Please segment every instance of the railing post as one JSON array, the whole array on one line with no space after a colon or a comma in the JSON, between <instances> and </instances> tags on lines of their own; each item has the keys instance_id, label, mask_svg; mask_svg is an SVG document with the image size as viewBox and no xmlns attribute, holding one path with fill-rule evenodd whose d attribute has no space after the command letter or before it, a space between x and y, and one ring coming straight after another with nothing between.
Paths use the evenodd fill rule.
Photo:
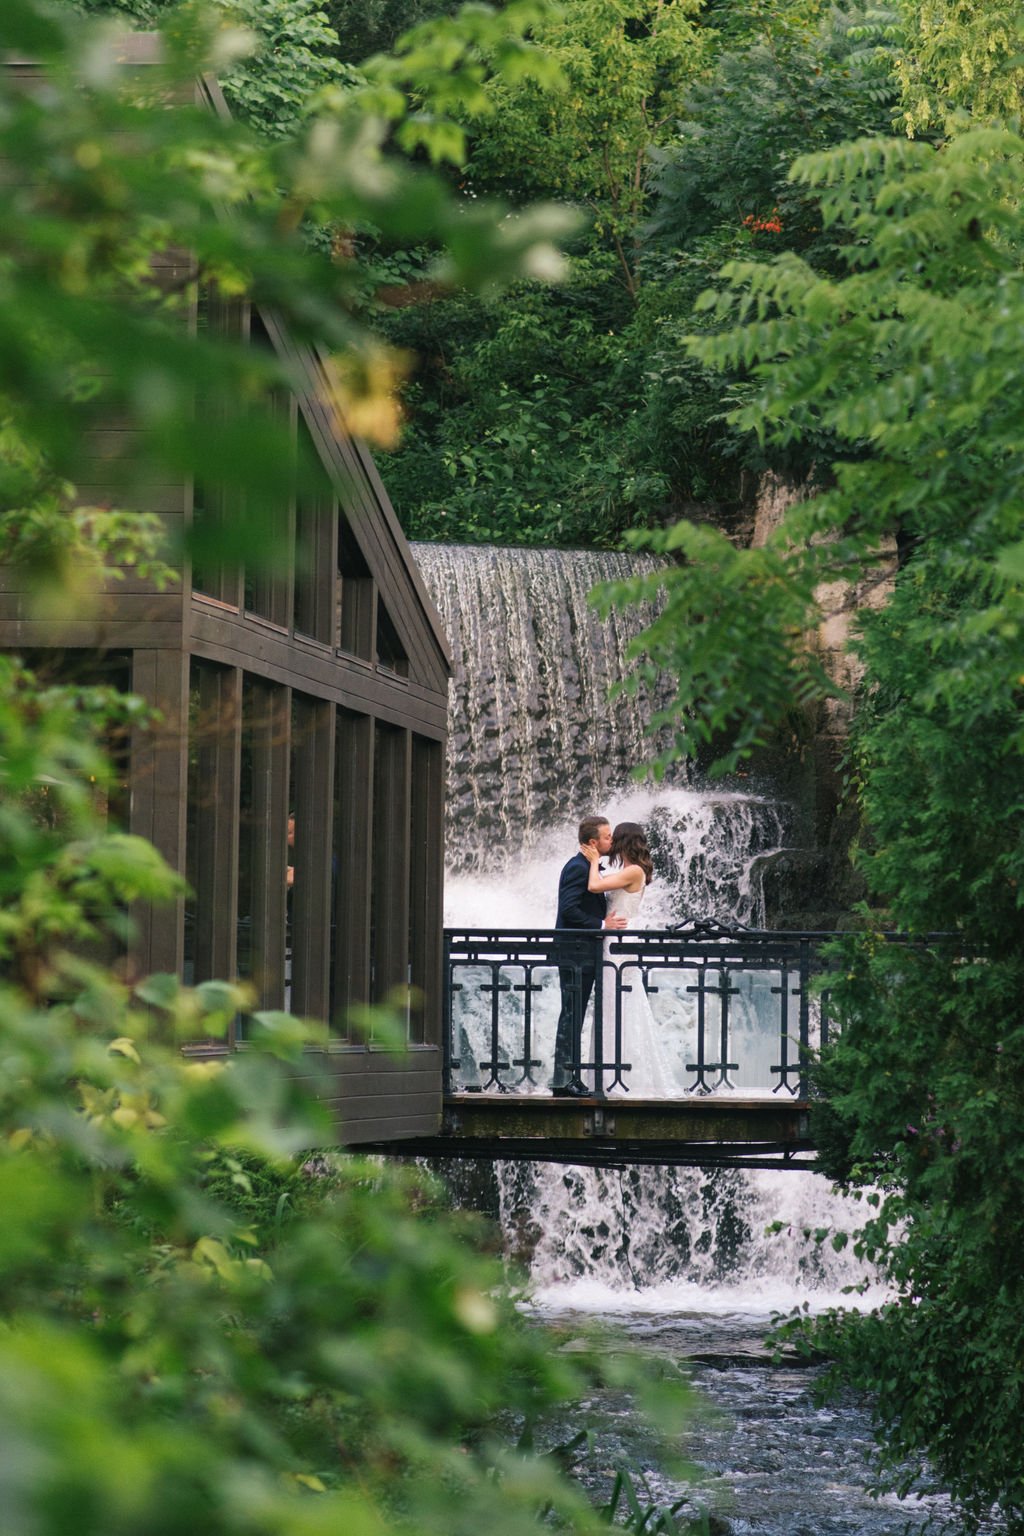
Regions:
<instances>
[{"instance_id":1,"label":"railing post","mask_svg":"<svg viewBox=\"0 0 1024 1536\"><path fill-rule=\"evenodd\" d=\"M737 994L739 989L729 985L730 976L728 964L723 962L720 967L720 985L719 990L721 1002L720 1017L720 1062L716 1065L719 1072L719 1086L734 1087L728 1075L730 1071L739 1071L739 1065L729 1061L729 998Z\"/></svg>"},{"instance_id":2,"label":"railing post","mask_svg":"<svg viewBox=\"0 0 1024 1536\"><path fill-rule=\"evenodd\" d=\"M594 970L595 976L593 993L594 1015L594 1095L600 1097L604 1096L604 1009L603 1011L605 966L608 961L606 956L603 937L599 937L596 942L596 950L594 956ZM581 1020L580 1038L582 1054L582 1035L585 1018ZM619 1002L616 988L616 1013L619 1014Z\"/></svg>"},{"instance_id":3,"label":"railing post","mask_svg":"<svg viewBox=\"0 0 1024 1536\"><path fill-rule=\"evenodd\" d=\"M799 971L800 983L799 1033L800 1043L800 1068L799 1089L800 1097L805 1099L809 1096L810 1012L809 984L810 976L810 944L806 938L800 940L800 960Z\"/></svg>"},{"instance_id":4,"label":"railing post","mask_svg":"<svg viewBox=\"0 0 1024 1536\"><path fill-rule=\"evenodd\" d=\"M532 1086L537 1086L531 1068L543 1066L542 1060L532 1057L533 1041L532 994L543 989L532 981L534 967L531 963L523 961L524 980L522 985L514 984L511 990L523 992L523 1054L521 1059L513 1057L512 1065L524 1068L516 1087L528 1082Z\"/></svg>"},{"instance_id":5,"label":"railing post","mask_svg":"<svg viewBox=\"0 0 1024 1536\"><path fill-rule=\"evenodd\" d=\"M495 1085L500 1092L507 1093L511 1088L501 1080L500 1072L511 1070L511 1062L501 1062L499 1051L500 1037L500 994L511 992L512 988L511 983L502 980L502 964L500 960L490 963L491 983L481 985L481 991L491 992L490 1060L479 1063L481 1070L490 1071L490 1077L483 1085L484 1090Z\"/></svg>"},{"instance_id":6,"label":"railing post","mask_svg":"<svg viewBox=\"0 0 1024 1536\"><path fill-rule=\"evenodd\" d=\"M783 1088L792 1093L799 1091L790 1087L789 1079L794 1069L790 1064L789 1005L789 999L791 991L789 983L790 969L788 961L784 959L780 961L779 986L771 988L772 994L780 997L779 1037L780 1041L780 1062L771 1067L771 1071L779 1075L779 1081L773 1086L773 1093ZM801 996L801 1009L803 1009L803 990L799 987L792 989L793 995Z\"/></svg>"},{"instance_id":7,"label":"railing post","mask_svg":"<svg viewBox=\"0 0 1024 1536\"><path fill-rule=\"evenodd\" d=\"M461 1066L461 1061L454 1055L453 1026L453 1008L452 1003L454 987L453 967L451 955L451 934L446 930L443 937L442 985L443 989L442 1008L442 1053L444 1093L450 1096L454 1091L453 1067Z\"/></svg>"},{"instance_id":8,"label":"railing post","mask_svg":"<svg viewBox=\"0 0 1024 1536\"><path fill-rule=\"evenodd\" d=\"M697 985L688 987L686 992L697 994L697 1062L685 1064L685 1070L696 1072L696 1081L691 1087L691 1092L695 1091L704 1094L711 1091L706 1079L706 1046L705 1041L706 1019L706 987L705 983L706 967L702 962L697 968Z\"/></svg>"},{"instance_id":9,"label":"railing post","mask_svg":"<svg viewBox=\"0 0 1024 1536\"><path fill-rule=\"evenodd\" d=\"M614 1042L613 1073L610 1088L620 1086L629 1092L629 1085L623 1077L624 1063L624 1052L622 1022L623 1008L623 994L631 991L633 983L623 983L625 965L621 963L614 967L612 974L615 1004L614 1013Z\"/></svg>"}]
</instances>

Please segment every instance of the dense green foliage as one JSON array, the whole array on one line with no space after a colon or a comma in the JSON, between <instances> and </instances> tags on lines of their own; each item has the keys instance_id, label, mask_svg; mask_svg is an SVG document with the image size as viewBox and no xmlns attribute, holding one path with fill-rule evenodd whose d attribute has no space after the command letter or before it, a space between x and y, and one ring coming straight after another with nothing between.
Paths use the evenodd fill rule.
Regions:
<instances>
[{"instance_id":1,"label":"dense green foliage","mask_svg":"<svg viewBox=\"0 0 1024 1536\"><path fill-rule=\"evenodd\" d=\"M369 212L344 218L310 210L304 228L325 251L358 249L368 262L361 296L376 295L375 327L403 353L405 434L380 465L410 536L476 541L614 545L627 528L663 525L702 502L722 521L741 521L766 466L800 477L823 458L820 442L761 443L726 419L744 372L725 378L682 356L681 339L702 323L693 303L723 262L745 253L759 260L793 249L821 272L840 271L845 233L823 226L815 195L786 174L795 155L859 137L954 132L968 119L1014 112L1020 89L1016 8L954 0L842 9L811 0L565 0L559 7L527 0L497 8L498 19L531 29L513 55L490 7L477 6L473 30L453 43L446 0L216 0L255 33L258 51L222 74L231 103L265 133L278 134L301 120L324 86L368 90L386 115L396 99L414 108L389 130L395 143L446 163L468 214L482 192L497 192L515 206L541 196L575 204L587 216L563 281L472 298L439 279L436 244L382 227ZM92 10L116 10L147 23L174 0L77 0ZM460 57L457 96L446 88L447 62ZM395 61L365 59L383 47L398 51Z\"/></svg>"},{"instance_id":2,"label":"dense green foliage","mask_svg":"<svg viewBox=\"0 0 1024 1536\"><path fill-rule=\"evenodd\" d=\"M843 947L835 989L843 1035L818 1072L824 1103L815 1121L828 1170L844 1184L878 1180L884 1197L859 1240L879 1257L897 1283L895 1301L854 1326L843 1316L810 1330L812 1340L835 1353L843 1379L871 1388L886 1429L886 1468L900 1480L926 1456L973 1516L997 1503L1015 1531L1024 1527L1024 1470L1018 1430L1024 1405L1021 1341L1024 1161L1018 1133L1024 1102L1023 958L1020 941L1024 846L1024 805L1021 800L1021 587L992 579L996 540L982 536L968 552L961 541L914 556L885 611L865 623L861 650L874 686L858 716L851 755L872 845L862 860L890 920L913 934L945 932L951 937L897 948L872 937Z\"/></svg>"},{"instance_id":3,"label":"dense green foliage","mask_svg":"<svg viewBox=\"0 0 1024 1536\"><path fill-rule=\"evenodd\" d=\"M245 45L236 61L223 60L218 77L232 109L270 138L284 139L294 135L310 106L327 86L353 84L359 77L337 57L339 39L329 24L319 0L210 0L217 10L210 13L224 27L245 31ZM85 14L116 17L133 27L151 28L170 21L182 0L73 0Z\"/></svg>"},{"instance_id":4,"label":"dense green foliage","mask_svg":"<svg viewBox=\"0 0 1024 1536\"><path fill-rule=\"evenodd\" d=\"M854 16L773 3L686 12L707 33L670 128L647 138L654 169L624 227L586 186L588 158L577 154L572 174L593 218L574 249L569 281L540 298L524 287L493 309L439 297L401 310L387 327L426 359L409 393L411 432L387 472L410 527L429 536L611 542L632 523L631 542L674 559L667 575L606 590L603 605L662 588L668 601L636 659L677 677L677 750L715 754L727 769L766 742L791 712L834 688L806 637L873 594L885 597L860 615L854 646L863 682L846 773L872 905L838 955L831 1000L842 1034L818 1069L817 1133L829 1172L866 1196L866 1226L853 1240L884 1267L894 1300L865 1317L853 1311L795 1325L791 1336L834 1354L836 1382L868 1388L878 1417L883 1474L904 1489L938 1474L971 1524L995 1506L1012 1531L1024 1530L1024 1456L1021 1452L1024 1164L1020 1150L1024 806L1020 797L1024 668L1024 488L1021 481L1022 378L1017 340L1024 322L1020 26L1015 7L906 2ZM793 468L818 488L759 549L737 546L721 507L743 495L742 468ZM551 163L530 158L524 183L570 184L558 155L576 126L546 114ZM717 521L656 526L696 498L718 501ZM467 171L490 166L478 126ZM882 937L893 926L912 936L900 946Z\"/></svg>"},{"instance_id":5,"label":"dense green foliage","mask_svg":"<svg viewBox=\"0 0 1024 1536\"><path fill-rule=\"evenodd\" d=\"M792 252L770 263L735 262L702 304L719 329L689 342L701 362L744 371L748 381L735 423L785 447L793 439L833 444L828 488L793 507L764 547L738 551L720 531L685 523L634 542L686 557L667 577L668 605L646 642L646 653L678 674L680 740L724 743L727 764L756 744L789 703L828 686L807 650L807 633L842 602L843 583L892 586L887 601L860 614L854 647L864 673L847 772L864 828L858 858L876 905L837 953L831 1005L842 1032L819 1068L816 1130L828 1170L848 1187L876 1189L858 1245L884 1266L895 1298L865 1318L853 1312L796 1325L796 1336L837 1356L837 1380L869 1388L883 1432L883 1465L899 1486L909 1486L926 1459L973 1520L995 1504L1014 1531L1024 1529L1024 1458L1021 1454L1024 1160L1021 1150L1024 841L1022 684L1024 680L1024 486L1020 451L1024 385L1015 338L1024 322L1024 217L1019 200L1024 140L1006 129L973 129L938 148L902 138L865 140L795 162L795 186L817 198L826 227L847 251L847 275L829 278ZM905 945L885 941L885 925L912 936Z\"/></svg>"},{"instance_id":6,"label":"dense green foliage","mask_svg":"<svg viewBox=\"0 0 1024 1536\"><path fill-rule=\"evenodd\" d=\"M353 1163L294 1162L301 1149L324 1143L327 1124L289 1069L310 1033L299 1021L275 1014L251 1016L252 1049L226 1064L183 1060L174 1039L219 1033L246 999L243 989L212 982L189 992L164 975L129 986L84 954L83 942L121 937L123 903L167 894L175 883L148 844L111 832L97 813L98 791L110 778L97 731L138 708L99 691L42 690L12 659L0 661L0 735L5 745L1 944L6 980L0 993L0 1188L5 1216L0 1233L0 1413L5 1451L0 1476L5 1533L36 1536L208 1532L424 1532L533 1531L544 1507L575 1531L596 1530L603 1522L561 1474L559 1459L513 1450L512 1425L528 1427L591 1380L587 1363L552 1352L550 1339L523 1325L473 1227L438 1210L420 1178ZM611 1378L644 1382L620 1361Z\"/></svg>"},{"instance_id":7,"label":"dense green foliage","mask_svg":"<svg viewBox=\"0 0 1024 1536\"><path fill-rule=\"evenodd\" d=\"M1022 44L1024 40L1024 19L1015 0L937 0L921 5L901 0L896 9L901 46L897 69L901 87L901 125L912 135L937 129L954 134L967 122L999 120L1019 121L1021 108Z\"/></svg>"},{"instance_id":8,"label":"dense green foliage","mask_svg":"<svg viewBox=\"0 0 1024 1536\"><path fill-rule=\"evenodd\" d=\"M358 63L377 53L393 53L400 37L423 22L454 14L459 8L458 0L323 0L323 9L332 27L338 35L340 56L348 62Z\"/></svg>"},{"instance_id":9,"label":"dense green foliage","mask_svg":"<svg viewBox=\"0 0 1024 1536\"><path fill-rule=\"evenodd\" d=\"M683 249L699 236L712 236L726 223L775 237L774 247L797 250L817 267L834 267L836 258L814 197L788 177L789 168L797 155L888 129L894 100L893 59L885 28L832 13L813 30L783 29L754 37L721 53L713 76L689 92L686 119L680 123L669 147L651 151L656 199L652 224L661 244Z\"/></svg>"},{"instance_id":10,"label":"dense green foliage","mask_svg":"<svg viewBox=\"0 0 1024 1536\"><path fill-rule=\"evenodd\" d=\"M746 252L758 260L790 247L831 270L836 258L812 197L785 179L795 153L863 132L889 133L895 92L885 26L854 24L807 0L774 6L653 5L639 0L569 0L559 17L532 30L535 40L560 67L560 89L502 80L488 90L498 112L468 119L470 142L463 177L467 191L498 190L515 203L537 194L571 199L587 213L588 225L573 244L568 279L544 290L522 284L497 303L450 295L421 280L430 254L377 246L384 333L416 360L403 397L408 419L402 444L381 466L407 532L416 537L479 541L614 545L625 528L665 523L695 502L716 503L726 518L749 498L753 475L767 463L760 445L722 420L736 386L682 355L682 337L695 326L694 303L723 261ZM772 463L790 468L792 456L773 449Z\"/></svg>"},{"instance_id":11,"label":"dense green foliage","mask_svg":"<svg viewBox=\"0 0 1024 1536\"><path fill-rule=\"evenodd\" d=\"M445 1214L418 1176L304 1156L331 1136L322 1111L301 1086L318 1034L285 1014L254 1012L246 989L221 981L186 990L172 976L137 977L127 957L133 903L170 900L181 885L149 844L118 829L124 733L150 728L141 703L92 683L75 686L0 656L0 1505L4 1536L364 1535L535 1531L540 1521L583 1533L609 1525L565 1472L587 1443L543 1455L544 1416L604 1379L632 1387L667 1428L679 1416L679 1390L612 1354L599 1365L522 1322L500 1268L472 1224ZM452 271L491 284L537 259L536 221L508 228L481 204L470 231L440 178L381 160L386 123L347 98L304 104L297 136L268 136L169 100L190 98L193 78L241 40L220 14L184 9L168 20L166 64L143 77L120 73L93 22L25 0L9 0L0 16L2 50L43 61L46 76L30 91L0 71L0 550L32 615L79 613L104 555L171 581L155 521L131 513L132 478L123 479L126 508L70 509L88 432L116 413L138 427L135 474L212 477L248 517L207 553L219 558L268 539L290 492L287 443L272 434L260 405L281 380L267 359L186 325L182 306L199 281L274 304L297 332L335 347L340 368L373 354L358 312L359 273L311 255L299 232L304 218L368 222L396 237L450 239ZM220 1035L239 1012L247 1014L247 1051L217 1062L183 1057L179 1041ZM195 264L180 283L162 284L149 259L186 250ZM388 399L353 387L344 405L386 411ZM194 410L196 397L224 404L215 423ZM391 122L405 112L392 89Z\"/></svg>"},{"instance_id":12,"label":"dense green foliage","mask_svg":"<svg viewBox=\"0 0 1024 1536\"><path fill-rule=\"evenodd\" d=\"M304 224L371 225L386 236L446 242L451 279L472 291L558 264L549 236L572 226L567 211L537 206L509 226L501 206L480 200L467 218L441 176L381 153L391 125L412 117L402 92L390 86L381 116L379 91L330 93L294 139L270 142L241 123L182 105L174 114L150 111L148 93L118 90L97 49L88 92L79 91L64 72L66 51L84 25L69 16L58 25L19 0L4 14L4 41L51 62L51 81L38 97L8 91L0 150L16 164L39 167L36 180L10 189L2 238L3 321L0 325L0 396L13 425L46 461L47 474L74 476L86 432L116 408L130 413L151 461L216 485L224 457L230 458L251 518L266 521L287 491L288 455L268 422L254 440L249 415L275 385L268 363L251 351L197 344L184 335L177 314L189 291L163 289L147 263L155 252L190 251L195 281L215 283L225 296L245 292L278 310L297 336L338 351L340 405L350 411L363 403L360 428L386 436L393 421L388 372L379 341L358 314L366 277L353 259L311 260L302 231ZM203 61L230 63L249 35L223 26L217 12L174 10L165 66L153 69L149 88L173 91ZM475 66L462 70L457 59L446 90L453 101L478 89ZM450 50L446 37L426 38L418 62L438 68ZM222 400L216 420L193 416L195 388ZM247 450L234 457L232 445L244 438ZM24 500L24 466L16 487Z\"/></svg>"},{"instance_id":13,"label":"dense green foliage","mask_svg":"<svg viewBox=\"0 0 1024 1536\"><path fill-rule=\"evenodd\" d=\"M857 589L889 594L858 626L861 696L848 767L873 905L837 957L832 999L843 1033L819 1069L818 1135L831 1172L871 1202L857 1243L886 1266L895 1299L867 1317L843 1312L795 1333L835 1354L839 1377L874 1394L889 1474L905 1483L928 1458L972 1519L996 1503L1014 1531L1024 1529L1021 1338L1024 1177L1019 1150L1024 632L1019 335L1024 331L1021 81L1015 7L948 0L839 17L814 0L687 4L568 0L562 18L525 0L452 27L447 6L383 0L361 12L369 49L425 22L358 77L335 66L329 30L360 19L339 0L323 21L299 0L269 0L253 9L266 58L274 14L303 19L261 97L258 71L236 74L236 101L264 132L190 112L153 112L32 0L6 0L0 40L51 63L45 99L3 95L0 154L35 176L5 186L0 238L1 539L45 596L104 549L160 560L124 513L66 511L85 432L113 408L135 418L149 462L196 473L247 499L246 544L269 548L286 455L251 414L277 380L251 356L186 338L146 262L154 249L194 251L197 277L253 294L339 353L345 412L387 439L395 423L378 333L414 354L406 398L411 427L386 472L410 532L458 538L613 543L625 527L652 525L636 542L677 558L646 658L677 675L679 744L736 765L793 707L830 687L805 638ZM0 999L4 1059L0 1286L5 1312L0 1399L17 1532L118 1531L452 1530L452 1492L466 1528L524 1529L549 1499L580 1530L596 1519L542 1460L501 1451L490 1426L499 1402L528 1416L577 1389L580 1379L513 1330L485 1264L418 1213L422 1196L368 1173L313 1183L271 1162L320 1134L271 1060L300 1043L285 1019L256 1021L269 1050L212 1073L144 1043L156 1019L167 1034L245 1004L230 990L128 982L83 958L122 941L126 902L169 886L150 849L103 826L99 737L137 724L130 704L33 685L12 669L4 687L0 942L10 983ZM763 465L814 469L820 494L793 507L766 546L747 550L707 525L658 526L697 500L734 509ZM169 81L209 59L228 68L239 33L186 8L174 12ZM584 205L582 229L562 207L505 219L478 195L492 188L516 208L537 190ZM237 415L192 425L195 389L237 402ZM543 235L576 228L570 264L551 287L556 253ZM330 263L310 260L310 227L342 232ZM410 1344L409 1313L445 1343L427 1360ZM152 21L159 0L122 0L114 9ZM658 55L663 24L686 54ZM445 167L413 169L398 148ZM279 110L296 131L275 141Z\"/></svg>"}]
</instances>

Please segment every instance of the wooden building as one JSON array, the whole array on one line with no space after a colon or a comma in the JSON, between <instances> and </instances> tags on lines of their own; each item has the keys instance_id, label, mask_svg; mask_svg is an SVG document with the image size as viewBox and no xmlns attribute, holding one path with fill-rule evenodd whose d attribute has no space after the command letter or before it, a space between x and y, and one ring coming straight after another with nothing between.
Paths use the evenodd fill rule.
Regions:
<instances>
[{"instance_id":1,"label":"wooden building","mask_svg":"<svg viewBox=\"0 0 1024 1536\"><path fill-rule=\"evenodd\" d=\"M322 403L328 394L324 360L294 343L274 317L238 301L214 314L209 296L207 319L283 359L298 388L278 403L297 451L323 468L320 490L282 507L293 556L276 571L184 568L180 583L163 592L132 575L108 584L99 610L59 622L31 618L10 571L0 574L0 648L77 663L145 697L160 709L163 723L133 739L126 768L126 825L153 842L191 888L177 909L139 912L137 969L176 972L192 983L215 977L250 979L259 1006L329 1021L329 1042L316 1064L347 1144L431 1133L439 1126L441 1102L441 979L444 774L449 660L445 637L369 454L359 442L338 435L337 420ZM96 433L77 488L83 506L111 501L112 464L133 452L130 422ZM200 488L183 481L147 485L131 504L160 514L170 528L211 513ZM391 999L406 1015L408 1046L404 1053L350 1031L345 1021L351 1006ZM196 1052L214 1054L244 1040L244 1020L230 1043L195 1042ZM136 36L130 62L144 65L152 40ZM213 110L224 109L212 82L196 88ZM17 65L30 87L31 65Z\"/></svg>"}]
</instances>

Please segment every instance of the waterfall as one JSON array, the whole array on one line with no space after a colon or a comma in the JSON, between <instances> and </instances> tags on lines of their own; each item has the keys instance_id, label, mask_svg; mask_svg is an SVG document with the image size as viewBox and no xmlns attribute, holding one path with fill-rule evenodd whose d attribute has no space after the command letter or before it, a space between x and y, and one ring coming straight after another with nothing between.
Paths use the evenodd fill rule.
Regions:
<instances>
[{"instance_id":1,"label":"waterfall","mask_svg":"<svg viewBox=\"0 0 1024 1536\"><path fill-rule=\"evenodd\" d=\"M785 843L788 810L768 797L697 784L682 773L640 788L633 772L659 750L644 725L669 694L669 685L608 701L608 691L628 673L628 643L654 618L654 607L600 620L585 598L595 583L657 568L649 558L614 553L416 545L414 553L452 645L445 922L449 927L551 926L560 867L575 850L577 820L593 812L646 826L657 876L645 899L643 925L651 928L705 916L757 926L765 916L757 876L760 859ZM755 1311L796 1304L809 1294L830 1300L864 1274L852 1256L802 1242L802 1232L828 1226L844 1213L823 1179L810 1173L636 1168L617 1171L511 1164L497 1166L500 1211L509 1246L528 1258L537 1294L607 1307L614 1296L653 1307L723 1308L756 1296ZM766 1239L765 1227L781 1221L784 1236Z\"/></svg>"},{"instance_id":2,"label":"waterfall","mask_svg":"<svg viewBox=\"0 0 1024 1536\"><path fill-rule=\"evenodd\" d=\"M629 783L631 771L667 745L667 736L653 741L644 730L655 709L669 698L668 690L609 698L612 687L626 675L626 646L656 615L651 604L600 619L586 597L596 583L658 568L653 558L611 553L419 544L413 551L442 619L453 652L448 767L448 850L451 869L492 868L494 847L529 847L548 835L551 826L577 818L604 798L609 788Z\"/></svg>"},{"instance_id":3,"label":"waterfall","mask_svg":"<svg viewBox=\"0 0 1024 1536\"><path fill-rule=\"evenodd\" d=\"M816 1307L843 1303L843 1290L866 1278L865 1266L848 1247L838 1254L829 1243L815 1243L814 1232L857 1217L821 1177L809 1172L726 1169L709 1170L632 1167L619 1170L505 1164L497 1179L501 1225L518 1255L527 1257L535 1300L544 1305L610 1312L785 1312L808 1301Z\"/></svg>"}]
</instances>

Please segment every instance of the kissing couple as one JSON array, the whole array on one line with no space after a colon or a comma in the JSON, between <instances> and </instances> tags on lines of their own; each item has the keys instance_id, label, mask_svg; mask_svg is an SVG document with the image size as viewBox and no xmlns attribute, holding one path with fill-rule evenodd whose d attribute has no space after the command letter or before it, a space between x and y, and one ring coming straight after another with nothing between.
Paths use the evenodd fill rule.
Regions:
<instances>
[{"instance_id":1,"label":"kissing couple","mask_svg":"<svg viewBox=\"0 0 1024 1536\"><path fill-rule=\"evenodd\" d=\"M642 1098L674 1098L681 1092L677 1082L678 1067L670 1060L648 1001L642 964L636 957L612 958L608 939L602 945L595 939L574 965L559 965L561 1004L556 1033L552 1095L563 1097L588 1097L593 1093L592 1076L596 1063L592 1028L585 1062L581 1056L583 1026L599 966L602 972L603 1068L610 1069L613 1083L609 1093L626 1092ZM563 867L559 881L556 929L595 933L623 930L633 925L654 870L645 830L635 822L620 822L613 830L606 817L585 817L578 826L579 850Z\"/></svg>"}]
</instances>

